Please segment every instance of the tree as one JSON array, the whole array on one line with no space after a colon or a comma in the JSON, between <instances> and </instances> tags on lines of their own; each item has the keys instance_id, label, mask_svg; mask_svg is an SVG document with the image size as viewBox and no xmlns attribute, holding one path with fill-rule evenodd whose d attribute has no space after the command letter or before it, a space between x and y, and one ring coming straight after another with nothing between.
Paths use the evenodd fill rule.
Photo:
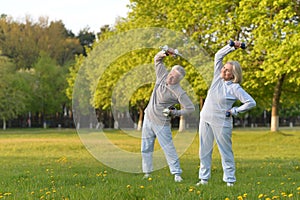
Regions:
<instances>
[{"instance_id":1,"label":"tree","mask_svg":"<svg viewBox=\"0 0 300 200\"><path fill-rule=\"evenodd\" d=\"M84 48L83 55L86 56L87 56L86 48L91 48L91 47L94 42L96 38L95 34L92 32L90 32L88 27L86 28L85 28L81 30L80 31L77 37L75 38L78 38L82 47Z\"/></svg>"},{"instance_id":2,"label":"tree","mask_svg":"<svg viewBox=\"0 0 300 200\"><path fill-rule=\"evenodd\" d=\"M66 73L63 68L56 64L55 60L51 59L50 56L42 52L38 61L33 68L33 89L30 95L33 97L31 111L33 112L37 112L41 113L42 119L45 124L46 122L46 118L47 114L51 114L62 111L62 107L67 101L65 91L66 85L65 76L66 78Z\"/></svg>"},{"instance_id":3,"label":"tree","mask_svg":"<svg viewBox=\"0 0 300 200\"><path fill-rule=\"evenodd\" d=\"M272 113L271 118L271 132L279 131L279 111L280 107L290 107L300 102L295 94L299 93L300 77L299 79L300 68L299 64L300 46L299 42L300 36L299 18L300 14L300 2L296 0L292 1L264 1L252 1L251 2L241 1L240 8L237 12L240 17L237 21L238 25L244 29L244 35L246 35L249 42L250 50L249 55L245 56L247 60L252 62L245 63L252 72L252 81L248 83L253 90L259 90L257 100L264 96L263 101L258 102L267 107L271 106ZM253 79L253 76L257 77Z\"/></svg>"},{"instance_id":4,"label":"tree","mask_svg":"<svg viewBox=\"0 0 300 200\"><path fill-rule=\"evenodd\" d=\"M28 96L26 92L27 90L26 88L27 84L24 78L21 73L15 71L15 67L13 63L9 61L8 57L0 56L0 117L3 122L3 130L7 129L6 128L6 121L14 118L23 113L24 113L26 106Z\"/></svg>"},{"instance_id":5,"label":"tree","mask_svg":"<svg viewBox=\"0 0 300 200\"><path fill-rule=\"evenodd\" d=\"M4 17L0 19L0 45L2 49L2 54L10 58L15 62L18 69L23 68L30 69L38 59L41 51L47 52L51 58L55 59L60 66L68 65L69 62L74 60L74 56L83 52L83 48L80 44L78 39L66 29L62 21L52 22L49 23L47 17L40 17L38 22L35 23L29 16L26 16L24 23L12 20L12 18Z\"/></svg>"}]
</instances>

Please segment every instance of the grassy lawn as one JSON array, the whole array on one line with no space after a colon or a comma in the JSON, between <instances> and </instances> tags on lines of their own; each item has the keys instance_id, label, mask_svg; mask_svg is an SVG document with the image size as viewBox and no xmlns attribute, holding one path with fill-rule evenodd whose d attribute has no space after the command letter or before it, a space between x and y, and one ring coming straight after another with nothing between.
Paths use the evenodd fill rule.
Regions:
<instances>
[{"instance_id":1,"label":"grassy lawn","mask_svg":"<svg viewBox=\"0 0 300 200\"><path fill-rule=\"evenodd\" d=\"M93 200L130 199L160 200L165 199L179 200L192 199L214 199L218 200L251 199L300 199L300 129L284 129L279 133L271 133L265 129L234 129L233 136L233 145L237 170L237 182L234 187L228 187L222 181L222 171L220 157L217 148L214 148L212 177L208 185L198 187L194 186L198 180L198 169L199 165L198 150L199 141L197 137L180 159L182 168L184 181L180 183L175 183L167 167L154 172L152 178L147 180L142 179L143 174L133 173L127 173L113 169L103 164L93 157L83 144L75 130L71 129L20 129L0 131L0 156L1 160L0 175L0 199L57 199L82 200L89 199ZM128 137L120 131L107 131L106 134L108 138L122 147L139 153L140 142L138 138Z\"/></svg>"}]
</instances>

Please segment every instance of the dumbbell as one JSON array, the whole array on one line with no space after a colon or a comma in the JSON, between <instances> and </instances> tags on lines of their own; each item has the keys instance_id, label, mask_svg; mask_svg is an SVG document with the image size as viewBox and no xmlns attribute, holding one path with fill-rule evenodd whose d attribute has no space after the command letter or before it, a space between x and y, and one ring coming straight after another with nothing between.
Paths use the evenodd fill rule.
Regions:
<instances>
[{"instance_id":1,"label":"dumbbell","mask_svg":"<svg viewBox=\"0 0 300 200\"><path fill-rule=\"evenodd\" d=\"M230 46L233 47L234 47L235 44L233 40L230 40L229 43ZM243 41L241 44L241 49L246 49L246 45Z\"/></svg>"},{"instance_id":2,"label":"dumbbell","mask_svg":"<svg viewBox=\"0 0 300 200\"><path fill-rule=\"evenodd\" d=\"M169 53L168 55L168 49L169 49L168 45L163 45L165 46L160 46L160 49L163 49L161 50L165 52L168 57ZM177 49L174 49L174 52L173 57L177 58L175 57L179 56L182 56Z\"/></svg>"}]
</instances>

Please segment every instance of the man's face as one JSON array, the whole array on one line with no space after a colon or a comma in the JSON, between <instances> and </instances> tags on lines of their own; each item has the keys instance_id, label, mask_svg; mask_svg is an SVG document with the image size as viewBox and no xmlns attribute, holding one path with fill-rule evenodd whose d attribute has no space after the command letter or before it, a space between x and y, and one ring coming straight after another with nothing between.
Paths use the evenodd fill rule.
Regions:
<instances>
[{"instance_id":1,"label":"man's face","mask_svg":"<svg viewBox=\"0 0 300 200\"><path fill-rule=\"evenodd\" d=\"M174 85L180 82L180 77L181 77L180 73L176 70L171 70L168 75L166 80L167 84L172 85Z\"/></svg>"}]
</instances>

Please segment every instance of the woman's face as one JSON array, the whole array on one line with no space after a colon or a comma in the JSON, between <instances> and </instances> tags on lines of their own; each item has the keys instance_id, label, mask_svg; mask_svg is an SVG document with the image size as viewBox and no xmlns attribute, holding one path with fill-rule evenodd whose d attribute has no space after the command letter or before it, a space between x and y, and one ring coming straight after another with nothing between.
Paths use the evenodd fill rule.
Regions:
<instances>
[{"instance_id":1,"label":"woman's face","mask_svg":"<svg viewBox=\"0 0 300 200\"><path fill-rule=\"evenodd\" d=\"M232 80L233 79L233 75L232 70L233 72L233 66L231 64L227 63L226 63L221 70L221 78L222 78L226 81Z\"/></svg>"}]
</instances>

